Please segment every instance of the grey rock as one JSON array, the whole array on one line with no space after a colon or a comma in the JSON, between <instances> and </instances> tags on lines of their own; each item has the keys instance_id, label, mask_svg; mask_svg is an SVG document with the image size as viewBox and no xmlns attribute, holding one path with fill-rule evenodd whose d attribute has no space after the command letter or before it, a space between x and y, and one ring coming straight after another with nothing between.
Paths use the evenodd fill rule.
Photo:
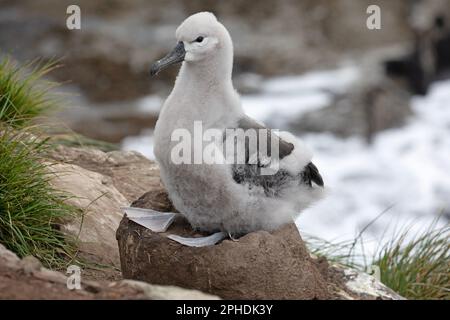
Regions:
<instances>
[{"instance_id":1,"label":"grey rock","mask_svg":"<svg viewBox=\"0 0 450 320\"><path fill-rule=\"evenodd\" d=\"M173 286L152 285L144 282L132 280L124 280L119 283L137 289L143 292L146 298L153 300L219 300L220 298L216 296L204 293L197 290L191 290Z\"/></svg>"},{"instance_id":2,"label":"grey rock","mask_svg":"<svg viewBox=\"0 0 450 320\"><path fill-rule=\"evenodd\" d=\"M135 199L146 190L160 188L159 169L154 163L136 152L114 151L106 153L92 148L73 148L60 146L48 156L57 163L49 167L54 176L51 182L55 188L73 195L67 202L79 208L81 212L78 216L66 219L62 229L69 237L76 238L81 252L97 262L119 266L119 254L115 234L123 214L120 207L129 205L132 199Z\"/></svg>"},{"instance_id":3,"label":"grey rock","mask_svg":"<svg viewBox=\"0 0 450 320\"><path fill-rule=\"evenodd\" d=\"M5 246L0 243L0 264L2 264L8 267L12 268L16 268L20 267L18 265L20 261L19 257L14 253L6 248Z\"/></svg>"}]
</instances>

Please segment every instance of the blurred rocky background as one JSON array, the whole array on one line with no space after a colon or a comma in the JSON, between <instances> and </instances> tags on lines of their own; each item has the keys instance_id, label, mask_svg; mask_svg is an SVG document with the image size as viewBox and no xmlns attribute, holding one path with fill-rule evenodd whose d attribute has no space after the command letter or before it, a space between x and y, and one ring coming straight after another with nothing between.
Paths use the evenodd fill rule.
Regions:
<instances>
[{"instance_id":1,"label":"blurred rocky background","mask_svg":"<svg viewBox=\"0 0 450 320\"><path fill-rule=\"evenodd\" d=\"M256 93L263 78L334 68L343 61L356 61L365 66L363 81L347 95L336 97L329 108L340 110L338 114L327 108L308 115L293 126L306 131L329 131L342 135L361 134L369 137L375 131L399 125L408 114L407 91L424 93L429 82L438 76L437 71L449 68L449 1L329 0L276 1L270 0L251 2L242 0L232 1L118 0L76 1L82 12L82 29L69 31L66 27L66 8L74 1L56 0L0 0L0 51L22 61L39 58L60 60L62 66L51 75L64 83L73 94L67 109L59 115L70 128L90 137L118 143L127 136L139 134L144 128L152 127L156 119L154 109L141 107L140 99L151 94L156 94L162 98L168 95L178 68L173 68L150 80L148 71L151 63L166 53L175 44L174 33L177 25L187 16L197 11L206 10L214 12L230 31L234 41L236 54L234 72L236 86L243 93ZM366 28L367 8L371 4L378 4L382 10L382 29L374 31ZM397 88L384 80L383 62L387 64L388 73L406 82L407 86Z\"/></svg>"}]
</instances>

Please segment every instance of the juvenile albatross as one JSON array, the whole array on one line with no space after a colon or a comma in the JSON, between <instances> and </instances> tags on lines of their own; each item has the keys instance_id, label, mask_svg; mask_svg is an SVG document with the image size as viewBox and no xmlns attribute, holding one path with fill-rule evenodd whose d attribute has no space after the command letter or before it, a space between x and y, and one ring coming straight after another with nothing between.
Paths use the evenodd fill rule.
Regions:
<instances>
[{"instance_id":1,"label":"juvenile albatross","mask_svg":"<svg viewBox=\"0 0 450 320\"><path fill-rule=\"evenodd\" d=\"M188 17L176 30L177 46L167 55L152 65L151 72L152 76L171 65L183 62L172 91L162 107L154 132L154 153L160 168L162 181L175 207L189 221L193 228L215 234L209 237L189 239L173 236L169 237L186 245L199 246L214 244L228 235L232 237L258 230L272 230L285 223L292 221L302 210L321 197L324 183L315 165L311 162L312 153L303 143L287 132L268 130L261 124L245 115L239 97L232 84L233 46L229 33L211 12L201 12ZM230 140L235 147L233 157L243 156L244 162L228 163L178 163L173 160L173 151L179 142L173 139L173 133L178 129L183 129L192 138L195 134L195 123L201 123L202 130L214 129L222 134L221 142L217 144L217 150L221 150ZM125 212L133 220L157 232L165 232L172 221L175 214L125 208ZM229 134L230 129L263 131L264 135L258 136L256 149L251 147L248 138L240 139ZM193 143L189 146L193 155L198 151L204 152L204 146ZM267 156L262 155L263 137L267 138ZM278 168L263 174L263 169L273 168ZM271 145L278 148L271 151Z\"/></svg>"}]
</instances>

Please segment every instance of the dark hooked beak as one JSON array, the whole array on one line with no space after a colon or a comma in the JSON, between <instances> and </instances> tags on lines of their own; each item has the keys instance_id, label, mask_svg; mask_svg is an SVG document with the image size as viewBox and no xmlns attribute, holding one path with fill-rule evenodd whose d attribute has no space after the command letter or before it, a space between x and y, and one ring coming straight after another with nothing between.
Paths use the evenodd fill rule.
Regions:
<instances>
[{"instance_id":1,"label":"dark hooked beak","mask_svg":"<svg viewBox=\"0 0 450 320\"><path fill-rule=\"evenodd\" d=\"M185 54L184 44L181 40L172 51L164 57L156 62L151 66L150 72L151 76L153 76L157 74L162 70L166 68L171 65L182 62L184 60Z\"/></svg>"}]
</instances>

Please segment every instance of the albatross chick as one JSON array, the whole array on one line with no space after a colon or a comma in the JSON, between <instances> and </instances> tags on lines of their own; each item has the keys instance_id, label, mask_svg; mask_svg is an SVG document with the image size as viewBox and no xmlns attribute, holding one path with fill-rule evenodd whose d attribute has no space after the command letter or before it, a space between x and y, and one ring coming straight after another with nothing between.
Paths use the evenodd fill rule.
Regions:
<instances>
[{"instance_id":1,"label":"albatross chick","mask_svg":"<svg viewBox=\"0 0 450 320\"><path fill-rule=\"evenodd\" d=\"M293 220L302 210L321 197L324 183L315 165L311 162L312 153L304 144L289 133L272 130L245 115L239 96L232 85L233 45L229 33L211 12L201 12L188 17L176 30L177 45L168 55L153 64L150 74L154 75L171 65L183 62L173 89L163 106L154 131L154 153L160 168L162 180L175 207L195 229L215 234L209 237L187 239L174 235L168 236L174 240L190 246L213 245L227 236L234 237L257 230L272 230ZM165 232L176 214L161 213L131 208L124 208L129 218L157 232ZM214 158L225 161L197 161L196 153L204 154L206 146L195 141L183 141L187 147L182 150L184 162L174 158L180 156L179 147L181 138L192 139L200 123L203 132L213 132L220 137L214 141ZM253 136L247 132L257 132Z\"/></svg>"}]
</instances>

